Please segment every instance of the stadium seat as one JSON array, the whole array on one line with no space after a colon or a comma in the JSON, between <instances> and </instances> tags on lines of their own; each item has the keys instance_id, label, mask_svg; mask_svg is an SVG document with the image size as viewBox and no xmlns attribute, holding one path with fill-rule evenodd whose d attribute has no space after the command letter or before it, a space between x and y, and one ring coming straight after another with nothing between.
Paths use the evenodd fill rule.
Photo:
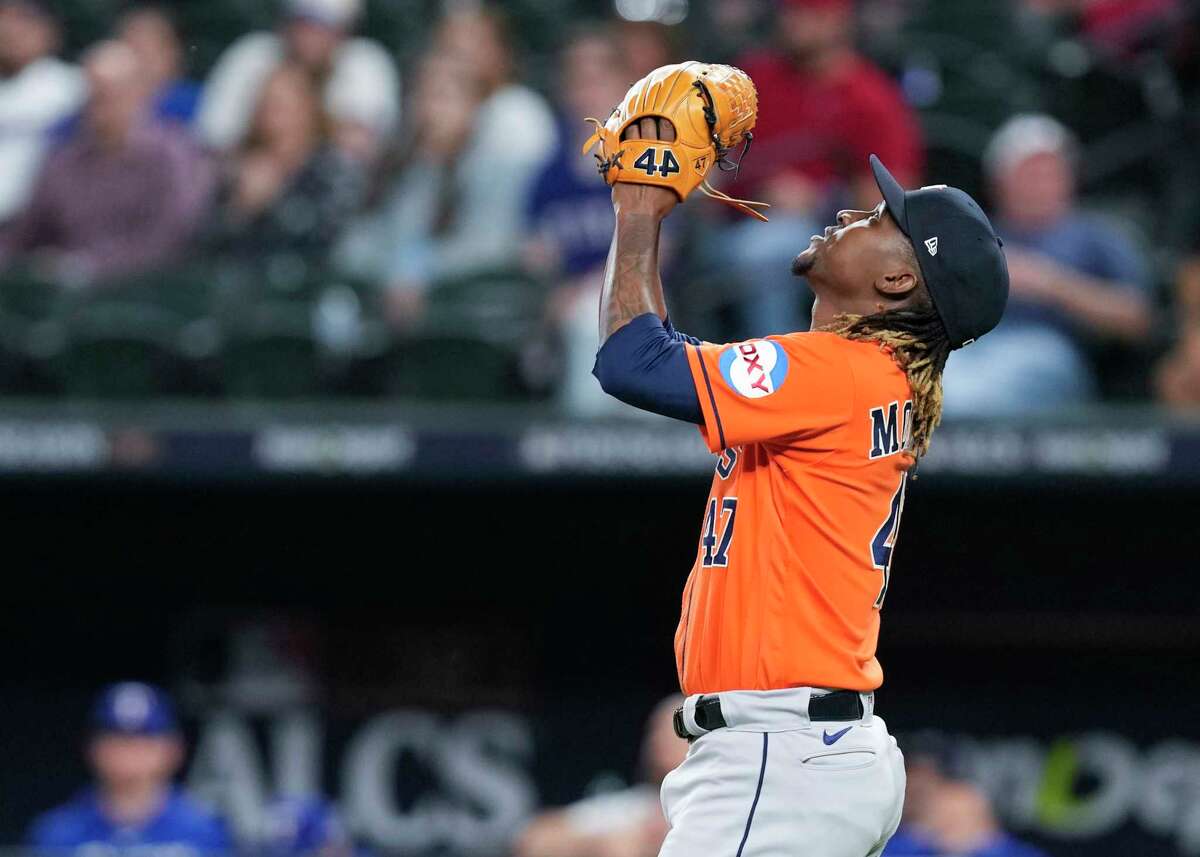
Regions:
<instances>
[{"instance_id":1,"label":"stadium seat","mask_svg":"<svg viewBox=\"0 0 1200 857\"><path fill-rule=\"evenodd\" d=\"M62 290L49 316L34 316L19 335L23 351L54 380L57 387L70 395L92 398L136 398L167 394L189 394L205 392L213 386L206 376L218 343L213 318L214 288L210 273L203 268L144 273L82 290ZM42 309L31 295L24 298L27 311ZM14 302L20 293L12 292Z\"/></svg>"},{"instance_id":2,"label":"stadium seat","mask_svg":"<svg viewBox=\"0 0 1200 857\"><path fill-rule=\"evenodd\" d=\"M222 325L223 345L219 359L221 386L226 395L236 398L294 398L317 395L322 391L324 374L320 347L313 333L311 310L308 304L277 301L264 301L245 308L236 319L225 318Z\"/></svg>"},{"instance_id":3,"label":"stadium seat","mask_svg":"<svg viewBox=\"0 0 1200 857\"><path fill-rule=\"evenodd\" d=\"M49 359L63 391L70 396L84 398L144 398L187 391L185 360L179 349L179 337L185 322L178 316L150 303L107 298L89 302L72 312L65 324L66 339L61 352Z\"/></svg>"},{"instance_id":4,"label":"stadium seat","mask_svg":"<svg viewBox=\"0 0 1200 857\"><path fill-rule=\"evenodd\" d=\"M519 352L513 347L467 336L447 333L416 335L397 344L390 355L387 392L394 396L438 401L451 400L508 400L522 397L523 391L519 371Z\"/></svg>"},{"instance_id":5,"label":"stadium seat","mask_svg":"<svg viewBox=\"0 0 1200 857\"><path fill-rule=\"evenodd\" d=\"M371 360L386 351L389 338L374 291L361 282L315 270L297 269L298 276L254 276L246 271L226 271L218 288L217 313L224 343L220 367L225 393L235 397L295 398L301 396L354 391L353 371L360 362Z\"/></svg>"},{"instance_id":6,"label":"stadium seat","mask_svg":"<svg viewBox=\"0 0 1200 857\"><path fill-rule=\"evenodd\" d=\"M0 312L32 322L49 319L61 313L68 298L68 292L52 280L31 272L19 270L11 270L0 277Z\"/></svg>"},{"instance_id":7,"label":"stadium seat","mask_svg":"<svg viewBox=\"0 0 1200 857\"><path fill-rule=\"evenodd\" d=\"M436 400L452 399L498 400L527 398L533 391L523 366L523 356L546 336L541 322L545 290L540 283L519 272L503 271L440 283L431 290L426 315L418 329L395 344L385 363L383 384L387 394Z\"/></svg>"},{"instance_id":8,"label":"stadium seat","mask_svg":"<svg viewBox=\"0 0 1200 857\"><path fill-rule=\"evenodd\" d=\"M0 391L13 394L54 392L58 386L45 360L60 352L65 336L62 320L69 297L67 291L46 278L24 271L8 271L0 280Z\"/></svg>"}]
</instances>

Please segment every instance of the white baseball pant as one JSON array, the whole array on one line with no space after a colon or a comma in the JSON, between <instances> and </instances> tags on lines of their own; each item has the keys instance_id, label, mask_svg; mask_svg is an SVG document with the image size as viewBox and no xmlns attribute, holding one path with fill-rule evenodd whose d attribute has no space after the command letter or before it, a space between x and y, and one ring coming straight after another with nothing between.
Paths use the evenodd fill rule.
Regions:
<instances>
[{"instance_id":1,"label":"white baseball pant","mask_svg":"<svg viewBox=\"0 0 1200 857\"><path fill-rule=\"evenodd\" d=\"M692 743L685 761L665 778L660 792L664 813L671 828L659 854L663 857L877 857L899 825L905 785L903 758L884 721L873 714L873 694L862 694L864 715L859 721L813 722L807 715L809 697L825 692L806 687L772 691L734 691L719 694L726 726L707 733L695 723L696 695L686 698L683 717L688 731L700 735Z\"/></svg>"}]
</instances>

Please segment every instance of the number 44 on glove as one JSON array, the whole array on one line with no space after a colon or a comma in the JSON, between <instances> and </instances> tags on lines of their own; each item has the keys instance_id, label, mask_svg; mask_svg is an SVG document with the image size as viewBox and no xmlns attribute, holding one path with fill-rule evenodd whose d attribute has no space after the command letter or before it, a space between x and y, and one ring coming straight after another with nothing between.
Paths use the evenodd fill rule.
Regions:
<instances>
[{"instance_id":1,"label":"number 44 on glove","mask_svg":"<svg viewBox=\"0 0 1200 857\"><path fill-rule=\"evenodd\" d=\"M583 146L584 155L600 143L599 171L609 185L621 182L669 187L683 200L698 186L708 196L766 222L767 218L756 209L768 207L766 203L735 199L711 187L706 177L714 165L723 170L736 170L738 163L729 162L728 153L743 144L742 157L748 152L757 115L757 92L749 76L733 66L692 62L660 67L633 85L605 123L589 118L596 131ZM625 130L647 117L669 119L675 130L674 140L626 139Z\"/></svg>"}]
</instances>

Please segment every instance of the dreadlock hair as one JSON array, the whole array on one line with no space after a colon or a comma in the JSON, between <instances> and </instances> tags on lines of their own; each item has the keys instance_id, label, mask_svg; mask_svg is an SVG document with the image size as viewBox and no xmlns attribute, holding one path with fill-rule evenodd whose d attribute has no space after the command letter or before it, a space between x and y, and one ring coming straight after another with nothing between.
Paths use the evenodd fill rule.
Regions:
<instances>
[{"instance_id":1,"label":"dreadlock hair","mask_svg":"<svg viewBox=\"0 0 1200 857\"><path fill-rule=\"evenodd\" d=\"M942 374L951 349L951 344L944 326L934 307L924 283L918 276L917 301L902 309L888 310L865 316L846 314L838 316L825 330L852 340L877 342L905 372L912 392L913 406L909 445L905 451L915 464L928 450L932 433L941 421L943 397ZM913 271L920 271L913 255Z\"/></svg>"}]
</instances>

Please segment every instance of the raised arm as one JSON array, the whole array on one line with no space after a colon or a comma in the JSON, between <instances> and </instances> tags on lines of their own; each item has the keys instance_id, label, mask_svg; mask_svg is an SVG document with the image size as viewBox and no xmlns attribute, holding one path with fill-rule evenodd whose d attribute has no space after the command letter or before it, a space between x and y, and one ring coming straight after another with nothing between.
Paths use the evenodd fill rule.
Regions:
<instances>
[{"instance_id":1,"label":"raised arm","mask_svg":"<svg viewBox=\"0 0 1200 857\"><path fill-rule=\"evenodd\" d=\"M679 201L671 189L620 182L613 186L612 198L616 216L616 226L606 268L599 315L601 345L593 372L607 393L633 406L669 417L699 424L703 419L685 351L686 344L698 342L675 332L669 325L659 270L658 249L662 221ZM668 120L647 118L626 130L626 137L674 138L674 130Z\"/></svg>"},{"instance_id":2,"label":"raised arm","mask_svg":"<svg viewBox=\"0 0 1200 857\"><path fill-rule=\"evenodd\" d=\"M617 222L607 262L600 307L600 344L638 315L652 313L664 320L667 315L659 268L659 242L662 222L679 201L674 192L665 188L619 182L613 186L612 199ZM646 118L627 129L623 139L648 138L674 140L674 128L668 120Z\"/></svg>"}]
</instances>

